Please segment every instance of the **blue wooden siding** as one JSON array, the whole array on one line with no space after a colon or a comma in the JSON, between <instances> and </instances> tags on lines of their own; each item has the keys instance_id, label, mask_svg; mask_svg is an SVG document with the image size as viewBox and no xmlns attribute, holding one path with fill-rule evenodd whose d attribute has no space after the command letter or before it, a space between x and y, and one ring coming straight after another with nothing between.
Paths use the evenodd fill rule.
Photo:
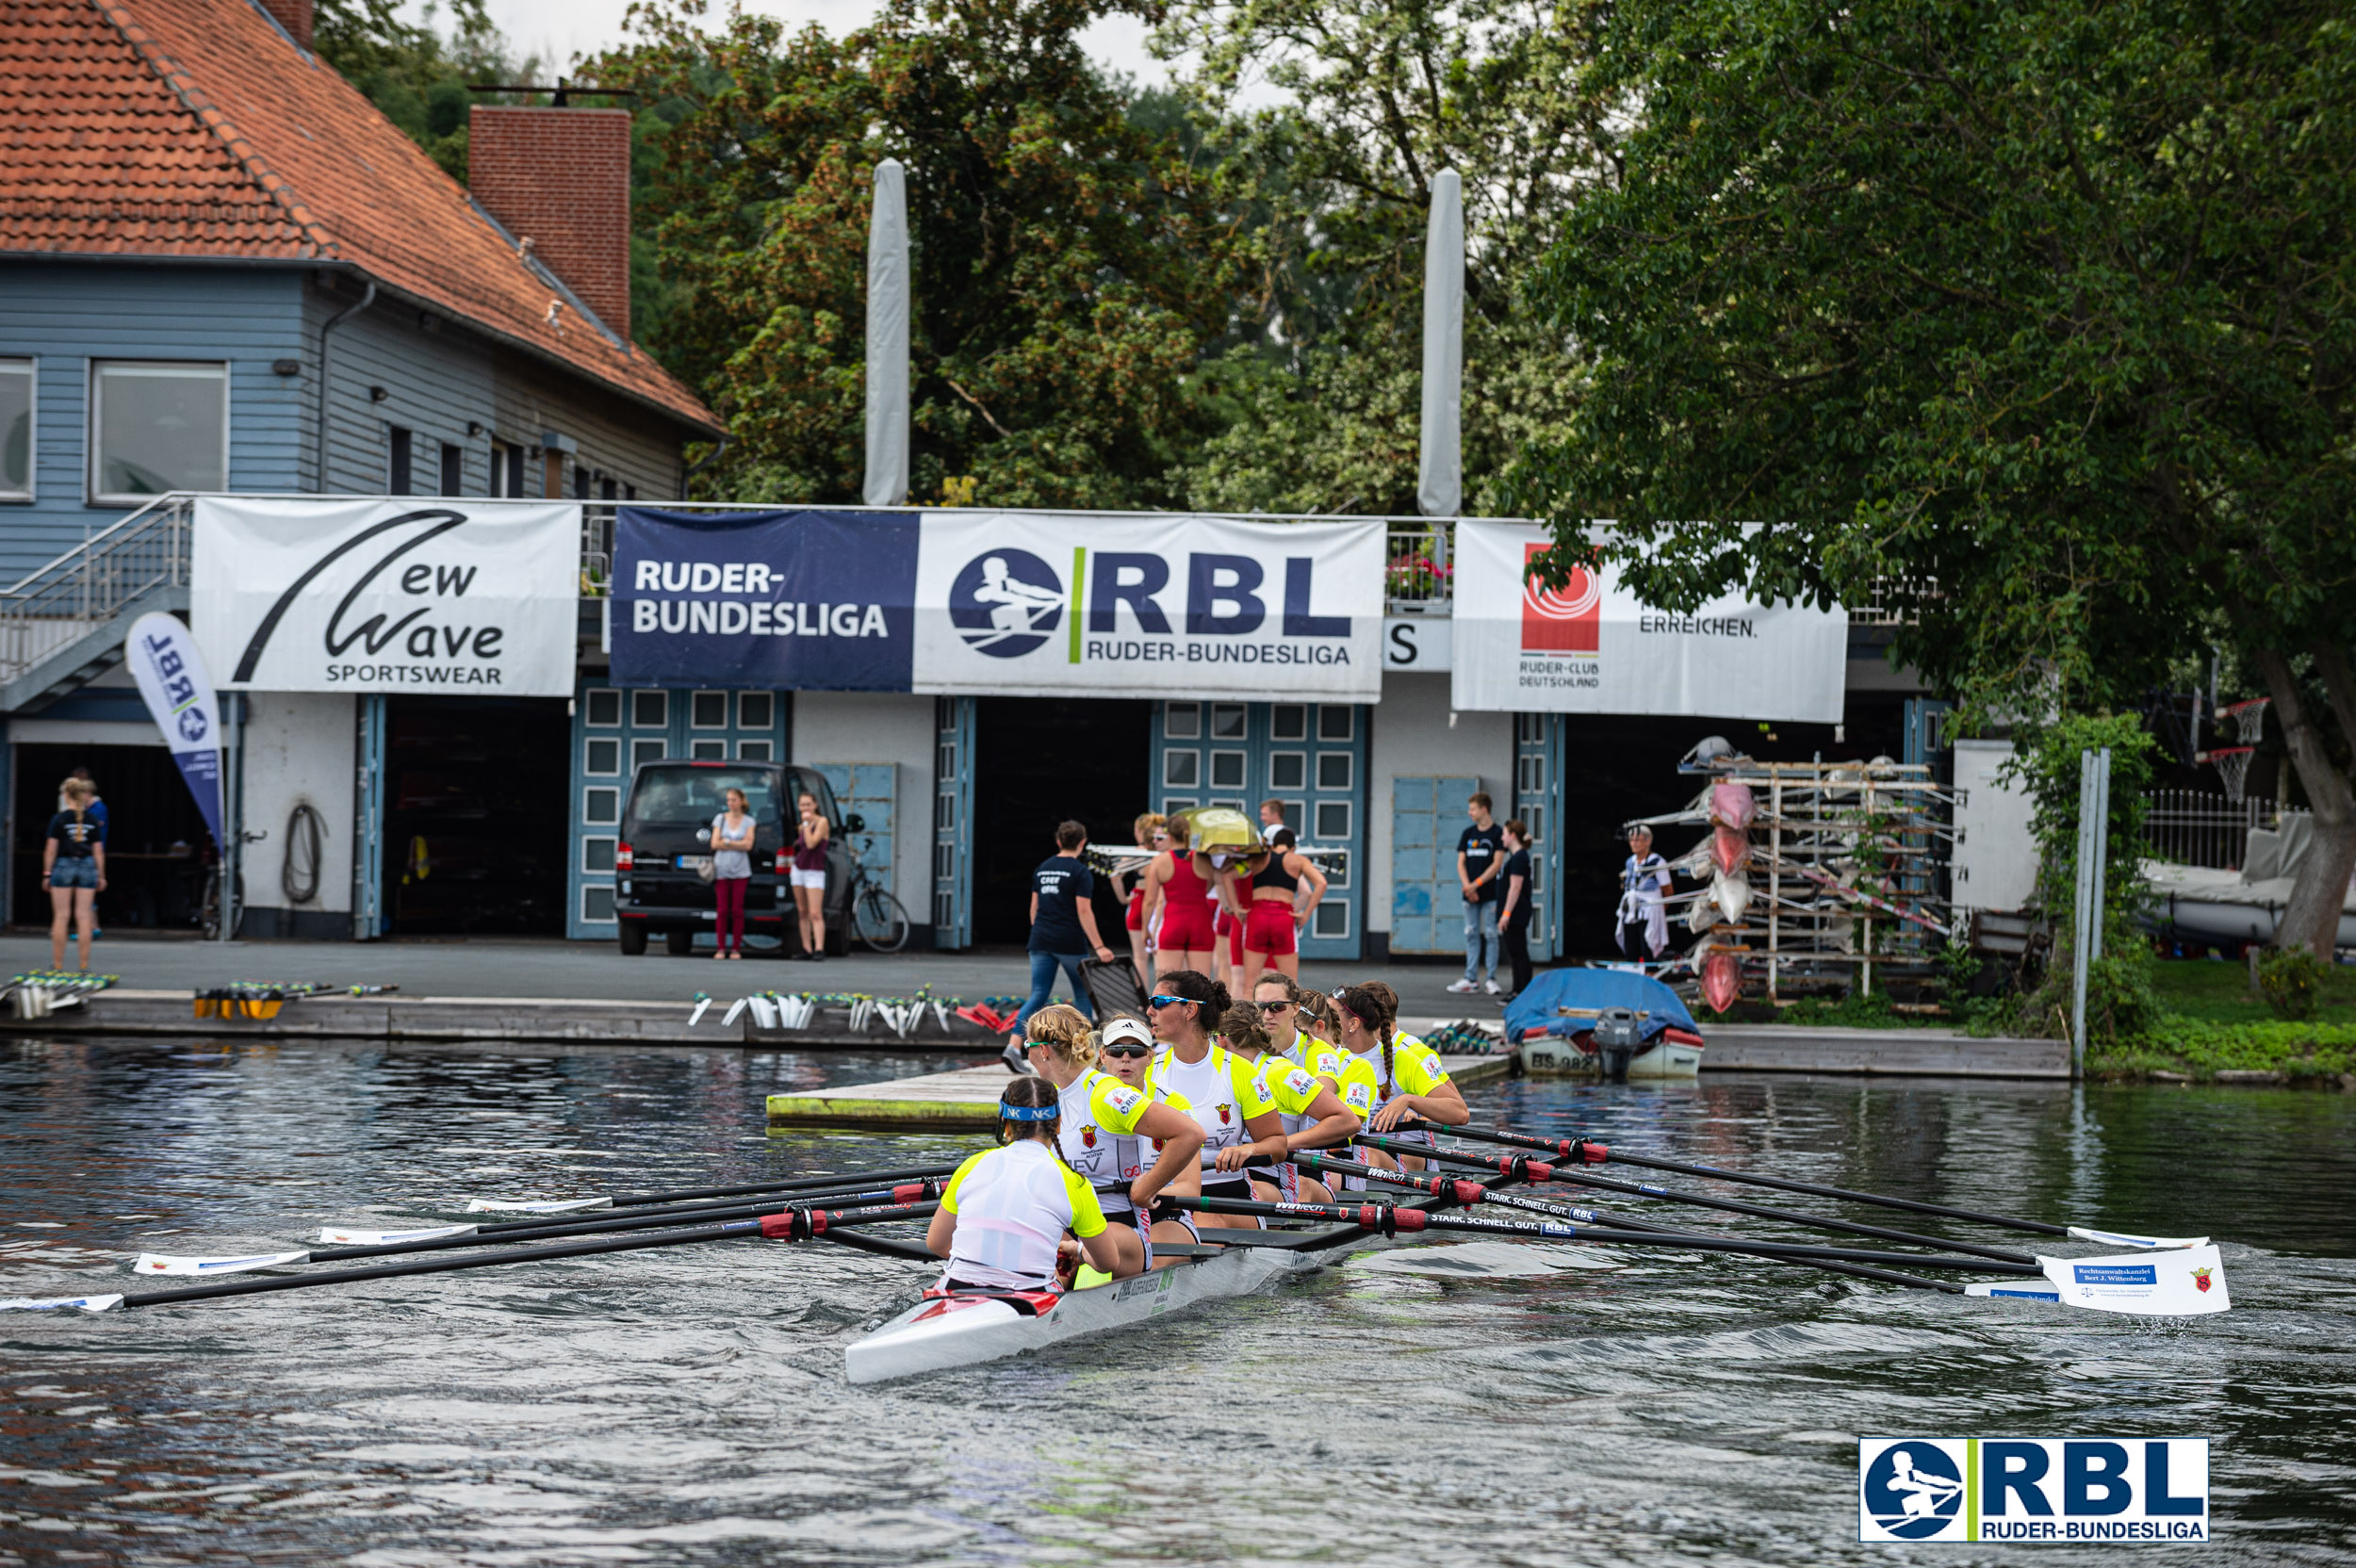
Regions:
<instances>
[{"instance_id":1,"label":"blue wooden siding","mask_svg":"<svg viewBox=\"0 0 2356 1568\"><path fill-rule=\"evenodd\" d=\"M0 503L0 582L13 581L121 517L125 507L90 505L88 498L88 391L91 358L224 361L229 367L229 486L238 490L300 489L302 438L307 423L306 376L280 378L270 368L276 359L303 359L301 327L302 271L283 269L145 265L79 261L12 261L0 265L0 356L30 356L37 362L35 496L29 503Z\"/></svg>"},{"instance_id":2,"label":"blue wooden siding","mask_svg":"<svg viewBox=\"0 0 2356 1568\"><path fill-rule=\"evenodd\" d=\"M438 494L440 446L457 443L464 453L464 496L488 495L488 466L496 406L492 355L489 346L451 322L426 328L429 316L380 294L377 302L335 330L329 340L330 393L329 491L354 494L388 494L388 432L397 425L414 433L409 494ZM333 293L307 287L302 299L307 342L306 375L316 374L319 331L329 319L360 298L356 292ZM313 458L305 451L302 466L307 479ZM370 395L372 387L384 390L381 401ZM470 423L483 433L469 435Z\"/></svg>"}]
</instances>

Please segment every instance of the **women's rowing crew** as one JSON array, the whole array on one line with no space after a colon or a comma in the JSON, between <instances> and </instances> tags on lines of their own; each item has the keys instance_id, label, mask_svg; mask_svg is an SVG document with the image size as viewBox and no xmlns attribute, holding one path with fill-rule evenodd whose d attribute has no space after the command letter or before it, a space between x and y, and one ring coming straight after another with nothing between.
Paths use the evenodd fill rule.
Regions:
<instances>
[{"instance_id":1,"label":"women's rowing crew","mask_svg":"<svg viewBox=\"0 0 2356 1568\"><path fill-rule=\"evenodd\" d=\"M967 1160L953 1179L926 1238L933 1252L949 1260L942 1289L1043 1290L1072 1279L1083 1258L1115 1279L1178 1263L1205 1230L1258 1227L1256 1217L1155 1207L1167 1196L1327 1201L1332 1193L1290 1163L1294 1152L1345 1145L1361 1128L1388 1133L1410 1116L1442 1125L1464 1125L1471 1113L1434 1053L1396 1027L1397 994L1377 981L1345 988L1330 1000L1278 972L1262 973L1251 1006L1231 1006L1226 988L1201 972L1184 968L1159 976L1148 1004L1152 1025L1117 1018L1098 1036L1074 1006L1044 1006L1025 1022L1027 1060L1038 1076L1010 1083L1000 1103L999 1146ZM1396 1168L1383 1153L1360 1151L1370 1164Z\"/></svg>"}]
</instances>

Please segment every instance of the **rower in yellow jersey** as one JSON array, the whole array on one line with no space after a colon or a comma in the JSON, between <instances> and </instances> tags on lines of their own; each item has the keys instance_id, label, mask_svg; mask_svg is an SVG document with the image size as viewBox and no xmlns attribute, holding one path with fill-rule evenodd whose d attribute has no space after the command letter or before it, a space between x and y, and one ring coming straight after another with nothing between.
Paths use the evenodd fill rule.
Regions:
<instances>
[{"instance_id":1,"label":"rower in yellow jersey","mask_svg":"<svg viewBox=\"0 0 2356 1568\"><path fill-rule=\"evenodd\" d=\"M1335 995L1343 1046L1350 1052L1352 1066L1374 1079L1375 1106L1367 1120L1368 1131L1387 1134L1411 1116L1443 1125L1463 1125L1470 1120L1470 1110L1435 1054L1418 1038L1396 1031L1398 996L1386 984L1370 982L1346 988ZM1411 1155L1399 1162L1404 1168L1420 1170L1426 1162ZM1393 1162L1372 1151L1361 1151L1372 1162L1389 1167ZM1414 1136L1436 1145L1436 1137L1428 1132Z\"/></svg>"},{"instance_id":2,"label":"rower in yellow jersey","mask_svg":"<svg viewBox=\"0 0 2356 1568\"><path fill-rule=\"evenodd\" d=\"M1344 1146L1363 1124L1363 1114L1349 1107L1340 1098L1338 1082L1323 1078L1311 1067L1273 1048L1271 1028L1294 1033L1284 991L1295 987L1288 977L1270 972L1254 987L1260 999L1252 1005L1231 1008L1220 1024L1220 1034L1234 1054L1251 1059L1262 1098L1276 1107L1283 1136L1283 1152L1254 1146L1252 1153L1265 1152L1281 1163L1252 1178L1254 1194L1265 1200L1328 1202L1332 1195L1322 1182L1303 1176L1285 1155L1300 1150Z\"/></svg>"},{"instance_id":3,"label":"rower in yellow jersey","mask_svg":"<svg viewBox=\"0 0 2356 1568\"><path fill-rule=\"evenodd\" d=\"M1099 1195L1113 1228L1118 1266L1107 1270L1118 1279L1155 1266L1151 1244L1189 1242L1193 1233L1177 1220L1149 1221L1153 1199L1165 1188L1190 1195L1196 1188L1196 1155L1203 1139L1201 1130L1185 1111L1158 1102L1138 1084L1153 1047L1144 1028L1133 1019L1113 1020L1100 1038L1077 1008L1059 1003L1033 1013L1025 1023L1026 1055L1034 1070L1058 1089L1061 1104L1058 1149L1066 1162L1096 1185L1128 1189ZM1136 1079L1104 1070L1106 1053L1117 1061L1133 1061Z\"/></svg>"}]
</instances>

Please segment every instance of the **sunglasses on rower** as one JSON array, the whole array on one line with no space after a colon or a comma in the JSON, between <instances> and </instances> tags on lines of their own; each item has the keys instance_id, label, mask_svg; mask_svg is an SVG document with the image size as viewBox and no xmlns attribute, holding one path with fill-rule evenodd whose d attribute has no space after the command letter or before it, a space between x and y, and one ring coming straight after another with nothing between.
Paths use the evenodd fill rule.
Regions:
<instances>
[{"instance_id":1,"label":"sunglasses on rower","mask_svg":"<svg viewBox=\"0 0 2356 1568\"><path fill-rule=\"evenodd\" d=\"M1294 1008L1298 1004L1290 1001L1281 999L1274 1001L1264 1001L1253 1004L1262 1014L1271 1015L1280 1014Z\"/></svg>"},{"instance_id":2,"label":"sunglasses on rower","mask_svg":"<svg viewBox=\"0 0 2356 1568\"><path fill-rule=\"evenodd\" d=\"M1153 1047L1133 1041L1125 1040L1103 1046L1101 1050L1102 1054L1128 1058L1152 1055Z\"/></svg>"},{"instance_id":3,"label":"sunglasses on rower","mask_svg":"<svg viewBox=\"0 0 2356 1568\"><path fill-rule=\"evenodd\" d=\"M1157 1010L1164 1007L1178 1005L1192 999L1166 994L1155 994L1147 999L1148 1008Z\"/></svg>"}]
</instances>

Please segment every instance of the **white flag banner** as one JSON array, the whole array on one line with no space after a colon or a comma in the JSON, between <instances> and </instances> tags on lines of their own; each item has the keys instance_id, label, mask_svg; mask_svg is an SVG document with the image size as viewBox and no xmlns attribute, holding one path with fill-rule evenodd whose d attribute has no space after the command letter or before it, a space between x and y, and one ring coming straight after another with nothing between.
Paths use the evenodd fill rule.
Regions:
<instances>
[{"instance_id":1,"label":"white flag banner","mask_svg":"<svg viewBox=\"0 0 2356 1568\"><path fill-rule=\"evenodd\" d=\"M1564 590L1548 590L1527 580L1527 564L1552 542L1548 531L1536 524L1465 520L1457 525L1451 703L1457 710L1679 715L1836 724L1842 720L1848 631L1846 610L1821 611L1795 605L1759 606L1729 595L1683 615L1648 608L1616 581L1613 570L1577 569Z\"/></svg>"},{"instance_id":2,"label":"white flag banner","mask_svg":"<svg viewBox=\"0 0 2356 1568\"><path fill-rule=\"evenodd\" d=\"M568 697L575 687L581 508L563 502L383 498L256 499L205 497L195 503L191 584L192 625L199 643L214 652L222 688L289 692L413 692Z\"/></svg>"},{"instance_id":3,"label":"white flag banner","mask_svg":"<svg viewBox=\"0 0 2356 1568\"><path fill-rule=\"evenodd\" d=\"M1186 515L1047 514L957 509L924 513L916 578L912 687L918 693L1244 699L1307 697L1334 702L1377 702L1381 694L1384 534L1382 521L1281 523Z\"/></svg>"}]
</instances>

